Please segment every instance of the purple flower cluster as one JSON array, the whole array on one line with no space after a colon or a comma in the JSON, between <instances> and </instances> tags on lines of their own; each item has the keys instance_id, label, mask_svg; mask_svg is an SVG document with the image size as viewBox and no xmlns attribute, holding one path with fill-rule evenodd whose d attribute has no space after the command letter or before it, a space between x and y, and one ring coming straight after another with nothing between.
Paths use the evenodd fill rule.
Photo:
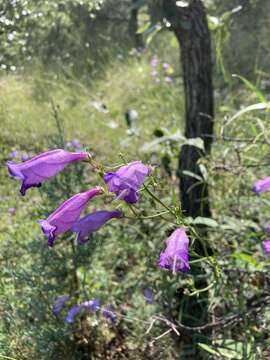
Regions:
<instances>
[{"instance_id":1,"label":"purple flower cluster","mask_svg":"<svg viewBox=\"0 0 270 360\"><path fill-rule=\"evenodd\" d=\"M62 203L47 219L39 220L39 223L43 232L47 236L49 246L53 246L57 236L70 230L77 234L77 240L78 244L86 243L88 235L98 230L107 222L113 218L120 218L123 212L117 211L108 211L106 210L96 211L80 219L81 214L85 209L89 201L94 197L103 193L103 189L98 186L85 192L77 194ZM27 190L32 187L39 187L46 180L56 175L68 165L74 162L85 161L89 158L87 152L70 152L60 149L45 152L31 159L19 164L8 160L7 165L9 174L22 182L20 193L25 196ZM131 204L135 203L139 201L139 190L146 178L151 173L151 167L145 165L139 161L135 161L119 168L116 172L109 172L104 175L104 180L107 186L109 192L115 193L116 198ZM73 147L77 144L73 142Z\"/></svg>"},{"instance_id":2,"label":"purple flower cluster","mask_svg":"<svg viewBox=\"0 0 270 360\"><path fill-rule=\"evenodd\" d=\"M72 149L81 150L83 147L79 140L78 139L74 139L65 143L65 148L68 149Z\"/></svg>"},{"instance_id":3,"label":"purple flower cluster","mask_svg":"<svg viewBox=\"0 0 270 360\"><path fill-rule=\"evenodd\" d=\"M84 311L89 312L96 312L100 310L103 317L108 320L115 322L117 318L113 305L109 304L102 308L101 305L101 301L98 299L92 299L84 302L78 305L72 306L68 311L66 315L64 320L66 324L73 324L76 320L77 316ZM66 295L61 296L57 297L52 307L52 312L54 316L58 316L65 306L66 302L70 300L70 296Z\"/></svg>"},{"instance_id":4,"label":"purple flower cluster","mask_svg":"<svg viewBox=\"0 0 270 360\"><path fill-rule=\"evenodd\" d=\"M29 155L27 153L23 152L23 153L19 151L15 150L14 150L9 153L9 158L13 159L20 158L21 161L25 161L29 159Z\"/></svg>"},{"instance_id":5,"label":"purple flower cluster","mask_svg":"<svg viewBox=\"0 0 270 360\"><path fill-rule=\"evenodd\" d=\"M48 239L48 245L53 246L56 236L69 230L70 230L79 219L80 215L85 208L89 200L98 194L102 194L102 190L99 186L91 189L85 192L77 194L72 197L64 202L45 220L39 220L42 230Z\"/></svg>"},{"instance_id":6,"label":"purple flower cluster","mask_svg":"<svg viewBox=\"0 0 270 360\"><path fill-rule=\"evenodd\" d=\"M154 81L156 84L160 84L161 80L159 76L158 65L159 63L158 58L155 54L151 59L150 61L151 71L151 76L153 77ZM162 64L160 68L161 77L164 77L164 81L167 83L169 83L173 82L172 74L173 72L173 68L166 62Z\"/></svg>"},{"instance_id":7,"label":"purple flower cluster","mask_svg":"<svg viewBox=\"0 0 270 360\"><path fill-rule=\"evenodd\" d=\"M98 299L94 299L92 300L86 301L82 303L79 305L73 306L68 312L65 318L65 322L68 324L71 324L75 322L75 317L84 310L89 311L97 312L100 308L100 300Z\"/></svg>"},{"instance_id":8,"label":"purple flower cluster","mask_svg":"<svg viewBox=\"0 0 270 360\"><path fill-rule=\"evenodd\" d=\"M106 210L95 211L81 218L80 218L87 205L90 200L98 195L101 195L104 191L99 185L84 192L76 194L66 200L53 212L45 219L38 221L44 234L47 238L49 246L53 246L58 235L62 234L70 230L77 235L77 244L85 244L89 235L98 230L111 219L122 217L122 212L117 210L110 211ZM34 157L19 164L12 161L7 162L9 174L21 181L21 194L25 195L27 190L32 187L39 187L43 182L56 175L68 165L80 161L87 161L89 157L87 152L71 152L60 149L46 152ZM140 198L139 191L146 179L153 169L139 161L135 161L121 167L114 172L108 172L104 174L103 179L107 187L108 191L115 194L117 200L121 200L129 204L133 204L138 202ZM174 231L166 241L166 249L160 254L159 263L160 268L168 269L175 273L180 271L185 272L189 270L188 257L188 249L189 241L184 228L179 228ZM112 322L116 322L116 316L114 308L111 304L101 308L100 299L93 299L71 307L65 317L65 323L70 324L75 323L75 319L82 311L90 311L95 312L100 311L103 317ZM62 295L57 298L53 305L52 312L57 317L70 299L70 295ZM153 304L155 300L152 291L146 287L143 292L146 300L149 304ZM71 145L76 148L76 142ZM10 210L11 215L16 211Z\"/></svg>"}]
</instances>

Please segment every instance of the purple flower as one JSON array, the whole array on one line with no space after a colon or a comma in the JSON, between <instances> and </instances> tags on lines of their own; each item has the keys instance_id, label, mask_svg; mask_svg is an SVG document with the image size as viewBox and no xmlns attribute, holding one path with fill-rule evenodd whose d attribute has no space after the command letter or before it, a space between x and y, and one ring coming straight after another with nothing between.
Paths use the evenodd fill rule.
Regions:
<instances>
[{"instance_id":1,"label":"purple flower","mask_svg":"<svg viewBox=\"0 0 270 360\"><path fill-rule=\"evenodd\" d=\"M86 216L78 221L73 225L72 230L78 234L77 240L79 244L84 244L87 240L88 235L98 230L108 221L113 218L118 218L122 216L122 212L118 211L107 211L103 210L105 211L100 211L94 212Z\"/></svg>"},{"instance_id":2,"label":"purple flower","mask_svg":"<svg viewBox=\"0 0 270 360\"><path fill-rule=\"evenodd\" d=\"M80 313L81 309L81 307L79 306L73 306L68 312L66 316L64 322L65 320L65 323L71 324L75 322L74 317L78 315Z\"/></svg>"},{"instance_id":3,"label":"purple flower","mask_svg":"<svg viewBox=\"0 0 270 360\"><path fill-rule=\"evenodd\" d=\"M103 308L102 312L102 316L106 319L111 320L113 322L115 322L117 317L115 313L113 305L110 304L108 305L107 306Z\"/></svg>"},{"instance_id":4,"label":"purple flower","mask_svg":"<svg viewBox=\"0 0 270 360\"><path fill-rule=\"evenodd\" d=\"M143 293L146 300L149 304L153 304L155 301L153 293L151 289L147 288L145 288L144 290L143 288Z\"/></svg>"},{"instance_id":5,"label":"purple flower","mask_svg":"<svg viewBox=\"0 0 270 360\"><path fill-rule=\"evenodd\" d=\"M22 195L25 195L27 189L33 187L37 187L41 186L41 183L60 172L67 165L74 162L87 159L87 152L72 153L61 149L57 149L46 152L36 156L29 160L22 163L18 164L12 161L8 161L7 164L8 170L11 176L13 176L22 182L20 191Z\"/></svg>"},{"instance_id":6,"label":"purple flower","mask_svg":"<svg viewBox=\"0 0 270 360\"><path fill-rule=\"evenodd\" d=\"M150 64L152 67L156 67L158 63L158 59L156 55L155 54L152 58L151 57Z\"/></svg>"},{"instance_id":7,"label":"purple flower","mask_svg":"<svg viewBox=\"0 0 270 360\"><path fill-rule=\"evenodd\" d=\"M72 143L70 142L66 142L65 144L65 148L69 148L72 147Z\"/></svg>"},{"instance_id":8,"label":"purple flower","mask_svg":"<svg viewBox=\"0 0 270 360\"><path fill-rule=\"evenodd\" d=\"M14 216L16 213L16 208L12 207L8 209L9 214L12 216Z\"/></svg>"},{"instance_id":9,"label":"purple flower","mask_svg":"<svg viewBox=\"0 0 270 360\"><path fill-rule=\"evenodd\" d=\"M166 83L167 81L169 83L173 81L172 77L168 76L167 75L164 79Z\"/></svg>"},{"instance_id":10,"label":"purple flower","mask_svg":"<svg viewBox=\"0 0 270 360\"><path fill-rule=\"evenodd\" d=\"M159 73L155 70L154 69L151 73L151 76L156 77L158 74Z\"/></svg>"},{"instance_id":11,"label":"purple flower","mask_svg":"<svg viewBox=\"0 0 270 360\"><path fill-rule=\"evenodd\" d=\"M265 230L269 235L270 233L270 224L267 224L265 228Z\"/></svg>"},{"instance_id":12,"label":"purple flower","mask_svg":"<svg viewBox=\"0 0 270 360\"><path fill-rule=\"evenodd\" d=\"M270 253L270 240L266 240L262 242L262 246L263 252L266 256L267 255Z\"/></svg>"},{"instance_id":13,"label":"purple flower","mask_svg":"<svg viewBox=\"0 0 270 360\"><path fill-rule=\"evenodd\" d=\"M73 306L69 311L65 319L65 322L69 324L74 323L75 319L74 319L82 310L93 311L95 312L99 310L100 308L100 300L98 299L94 299L92 300L86 301L79 305Z\"/></svg>"},{"instance_id":14,"label":"purple flower","mask_svg":"<svg viewBox=\"0 0 270 360\"><path fill-rule=\"evenodd\" d=\"M81 149L82 147L82 146L78 139L75 139L71 141L71 145L75 148L77 149Z\"/></svg>"},{"instance_id":15,"label":"purple flower","mask_svg":"<svg viewBox=\"0 0 270 360\"><path fill-rule=\"evenodd\" d=\"M53 305L52 309L52 313L56 316L60 313L64 306L67 301L68 301L70 297L67 295L64 295L57 297Z\"/></svg>"},{"instance_id":16,"label":"purple flower","mask_svg":"<svg viewBox=\"0 0 270 360\"><path fill-rule=\"evenodd\" d=\"M163 63L162 66L162 67L164 70L168 70L170 67L171 66L167 63Z\"/></svg>"},{"instance_id":17,"label":"purple flower","mask_svg":"<svg viewBox=\"0 0 270 360\"><path fill-rule=\"evenodd\" d=\"M122 199L128 203L135 203L139 200L139 196L138 191L144 181L146 176L150 174L151 170L150 166L145 165L139 161L135 161L125 166L123 166L115 172L110 172L105 174L104 179L107 185L109 192L114 192L117 196L118 199Z\"/></svg>"},{"instance_id":18,"label":"purple flower","mask_svg":"<svg viewBox=\"0 0 270 360\"><path fill-rule=\"evenodd\" d=\"M168 269L175 273L179 271L186 272L190 269L188 261L189 257L188 254L188 250L189 240L187 236L184 228L179 228L174 231L166 241L167 246L164 252L161 252L159 262L159 266L162 268Z\"/></svg>"},{"instance_id":19,"label":"purple flower","mask_svg":"<svg viewBox=\"0 0 270 360\"><path fill-rule=\"evenodd\" d=\"M81 308L88 310L95 311L95 312L99 310L100 308L100 300L98 299L94 299L87 301L83 302L80 306L81 306Z\"/></svg>"},{"instance_id":20,"label":"purple flower","mask_svg":"<svg viewBox=\"0 0 270 360\"><path fill-rule=\"evenodd\" d=\"M43 233L47 236L48 240L48 245L53 246L55 239L58 235L67 231L71 229L74 224L79 218L81 213L84 209L88 201L95 196L102 193L102 189L99 187L95 187L86 192L77 194L72 197L64 202L63 202L61 206L54 211L46 220L40 220L39 223L41 226Z\"/></svg>"},{"instance_id":21,"label":"purple flower","mask_svg":"<svg viewBox=\"0 0 270 360\"><path fill-rule=\"evenodd\" d=\"M266 178L257 181L253 184L252 191L256 193L259 193L267 191L270 187L270 177L266 177Z\"/></svg>"},{"instance_id":22,"label":"purple flower","mask_svg":"<svg viewBox=\"0 0 270 360\"><path fill-rule=\"evenodd\" d=\"M12 158L16 158L18 154L18 151L14 150L15 151L10 152L9 157Z\"/></svg>"},{"instance_id":23,"label":"purple flower","mask_svg":"<svg viewBox=\"0 0 270 360\"><path fill-rule=\"evenodd\" d=\"M25 153L24 152L21 156L21 160L24 162L28 160L29 159L29 155Z\"/></svg>"}]
</instances>

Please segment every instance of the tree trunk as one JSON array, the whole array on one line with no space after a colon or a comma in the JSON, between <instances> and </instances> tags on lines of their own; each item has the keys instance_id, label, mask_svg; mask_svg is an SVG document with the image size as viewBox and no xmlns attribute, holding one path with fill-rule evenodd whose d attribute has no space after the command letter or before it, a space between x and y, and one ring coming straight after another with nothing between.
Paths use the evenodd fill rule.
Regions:
<instances>
[{"instance_id":1,"label":"tree trunk","mask_svg":"<svg viewBox=\"0 0 270 360\"><path fill-rule=\"evenodd\" d=\"M185 124L185 136L188 138L194 138L199 137L203 139L206 154L210 152L213 133L214 103L213 98L212 75L211 48L211 40L207 22L206 12L201 0L192 0L189 6L185 7L180 7L176 6L176 1L172 0L164 0L164 7L165 13L179 42L181 50L181 59L183 71L184 82L186 117ZM210 210L207 186L204 184L198 184L198 180L189 176L184 175L182 171L187 170L201 176L198 161L204 154L196 147L186 145L182 147L179 158L181 202L183 211L189 216L210 216Z\"/></svg>"},{"instance_id":2,"label":"tree trunk","mask_svg":"<svg viewBox=\"0 0 270 360\"><path fill-rule=\"evenodd\" d=\"M211 39L208 27L206 12L203 4L201 0L191 0L186 4L178 5L176 0L163 0L163 8L166 18L170 23L179 43L181 51L181 60L183 72L185 100L185 136L188 138L202 138L204 143L204 151L193 146L187 145L182 146L179 156L179 166L180 192L182 209L185 215L195 217L200 216L207 217L211 216L207 184L204 182L199 182L196 178L185 175L184 171L188 171L196 174L202 177L198 161L206 154L210 154L213 132L214 102L213 98L212 75L211 46ZM208 297L207 292L201 294L199 298L184 298L185 305L183 321L190 326L194 326L207 322L207 303ZM184 345L189 346L193 350L191 357L184 355L184 359L201 359L197 349L196 341L193 337L188 339L184 339ZM197 273L193 272L196 287L201 288L207 285L206 280L202 280L196 281L196 275L203 275L203 270L198 268ZM205 255L204 249L198 243L195 243L196 251L201 255ZM211 248L207 250L211 254Z\"/></svg>"}]
</instances>

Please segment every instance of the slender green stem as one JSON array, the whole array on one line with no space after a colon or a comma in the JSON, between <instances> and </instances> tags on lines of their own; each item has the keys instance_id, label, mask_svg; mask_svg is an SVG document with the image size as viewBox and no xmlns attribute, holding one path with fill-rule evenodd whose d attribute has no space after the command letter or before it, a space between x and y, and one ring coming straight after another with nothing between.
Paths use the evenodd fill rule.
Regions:
<instances>
[{"instance_id":1,"label":"slender green stem","mask_svg":"<svg viewBox=\"0 0 270 360\"><path fill-rule=\"evenodd\" d=\"M156 195L152 193L146 185L143 185L144 188L149 195L157 202L165 208L175 217L176 216L174 211L160 200Z\"/></svg>"},{"instance_id":2,"label":"slender green stem","mask_svg":"<svg viewBox=\"0 0 270 360\"><path fill-rule=\"evenodd\" d=\"M189 296L193 296L199 293L205 292L211 289L215 284L215 282L212 283L207 286L207 287L200 289L195 290L194 292L186 294Z\"/></svg>"},{"instance_id":3,"label":"slender green stem","mask_svg":"<svg viewBox=\"0 0 270 360\"><path fill-rule=\"evenodd\" d=\"M161 212L153 215L145 216L139 216L138 219L152 219L158 217L162 217L162 215L166 214L170 211L166 210L168 211Z\"/></svg>"}]
</instances>

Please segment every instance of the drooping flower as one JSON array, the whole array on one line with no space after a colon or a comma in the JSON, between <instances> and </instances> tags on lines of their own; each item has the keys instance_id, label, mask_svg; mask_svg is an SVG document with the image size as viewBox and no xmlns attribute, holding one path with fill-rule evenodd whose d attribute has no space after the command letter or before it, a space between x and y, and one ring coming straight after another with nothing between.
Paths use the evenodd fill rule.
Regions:
<instances>
[{"instance_id":1,"label":"drooping flower","mask_svg":"<svg viewBox=\"0 0 270 360\"><path fill-rule=\"evenodd\" d=\"M84 244L87 240L89 234L98 230L108 221L113 218L118 218L122 216L122 212L118 211L107 211L103 210L105 211L100 211L94 212L77 221L72 227L72 231L73 231L78 234L77 238L77 242L80 244Z\"/></svg>"},{"instance_id":2,"label":"drooping flower","mask_svg":"<svg viewBox=\"0 0 270 360\"><path fill-rule=\"evenodd\" d=\"M63 296L58 296L55 301L52 308L52 313L56 316L60 315L59 314L63 308L65 304L69 299L70 297L67 295L61 295Z\"/></svg>"},{"instance_id":3,"label":"drooping flower","mask_svg":"<svg viewBox=\"0 0 270 360\"><path fill-rule=\"evenodd\" d=\"M267 191L270 187L270 177L266 177L266 178L257 181L253 184L252 191L256 193L259 193Z\"/></svg>"},{"instance_id":4,"label":"drooping flower","mask_svg":"<svg viewBox=\"0 0 270 360\"><path fill-rule=\"evenodd\" d=\"M123 166L115 172L109 172L104 175L104 179L110 192L114 192L117 196L118 199L122 199L128 203L136 203L139 199L139 195L138 191L141 186L145 180L146 176L150 174L151 170L150 166L145 166L142 162L138 161L134 161L125 166Z\"/></svg>"},{"instance_id":5,"label":"drooping flower","mask_svg":"<svg viewBox=\"0 0 270 360\"><path fill-rule=\"evenodd\" d=\"M69 324L74 323L75 319L74 319L82 310L93 311L95 312L99 310L100 308L100 300L98 299L94 299L92 300L86 301L78 305L73 306L68 312L68 313L65 319L65 322Z\"/></svg>"},{"instance_id":6,"label":"drooping flower","mask_svg":"<svg viewBox=\"0 0 270 360\"><path fill-rule=\"evenodd\" d=\"M102 315L105 319L110 320L113 322L115 322L117 317L115 311L114 306L110 304L105 307L104 307L102 311Z\"/></svg>"},{"instance_id":7,"label":"drooping flower","mask_svg":"<svg viewBox=\"0 0 270 360\"><path fill-rule=\"evenodd\" d=\"M149 288L144 288L143 291L144 296L147 302L147 303L152 304L155 302L154 296L152 290Z\"/></svg>"},{"instance_id":8,"label":"drooping flower","mask_svg":"<svg viewBox=\"0 0 270 360\"><path fill-rule=\"evenodd\" d=\"M48 245L53 246L55 239L58 235L67 231L71 229L74 224L79 218L81 213L84 209L88 201L95 196L102 193L102 189L99 187L95 187L83 193L76 194L72 197L64 202L45 220L40 220L39 223L41 226L43 233L47 236L48 240Z\"/></svg>"},{"instance_id":9,"label":"drooping flower","mask_svg":"<svg viewBox=\"0 0 270 360\"><path fill-rule=\"evenodd\" d=\"M50 177L54 176L65 168L65 166L71 163L87 159L87 152L77 152L72 153L61 149L57 149L46 152L36 156L31 159L18 164L12 161L8 161L7 164L8 170L11 176L13 176L22 182L20 191L23 196L29 188L34 187L39 187L45 181Z\"/></svg>"},{"instance_id":10,"label":"drooping flower","mask_svg":"<svg viewBox=\"0 0 270 360\"><path fill-rule=\"evenodd\" d=\"M270 253L270 240L266 240L262 242L262 246L263 252L266 256L267 255Z\"/></svg>"},{"instance_id":11,"label":"drooping flower","mask_svg":"<svg viewBox=\"0 0 270 360\"><path fill-rule=\"evenodd\" d=\"M189 240L187 236L184 228L179 228L174 231L166 241L167 246L164 252L161 252L159 260L159 266L162 268L168 269L175 273L179 271L186 272L190 269L188 261L189 260L188 251Z\"/></svg>"}]
</instances>

